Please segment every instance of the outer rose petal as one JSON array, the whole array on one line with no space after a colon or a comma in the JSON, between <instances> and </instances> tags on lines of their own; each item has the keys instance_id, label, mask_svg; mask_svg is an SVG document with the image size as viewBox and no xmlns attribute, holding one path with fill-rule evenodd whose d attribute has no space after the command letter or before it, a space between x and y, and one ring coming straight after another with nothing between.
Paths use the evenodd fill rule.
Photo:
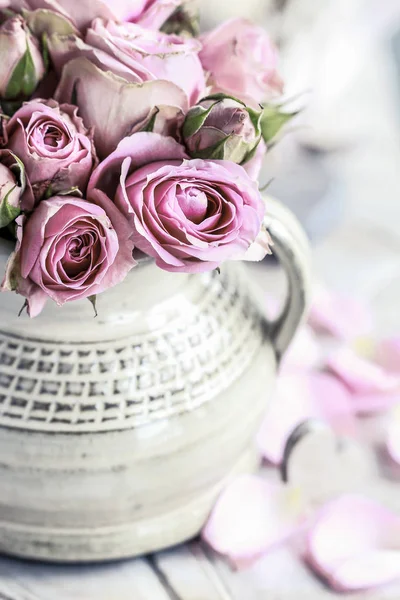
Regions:
<instances>
[{"instance_id":1,"label":"outer rose petal","mask_svg":"<svg viewBox=\"0 0 400 600\"><path fill-rule=\"evenodd\" d=\"M90 24L92 20L98 17L106 19L111 19L116 18L114 14L106 4L100 0L10 0L10 7L15 10L19 11L22 7L29 10L44 9L50 10L63 15L68 18L81 30L85 30Z\"/></svg>"},{"instance_id":2,"label":"outer rose petal","mask_svg":"<svg viewBox=\"0 0 400 600\"><path fill-rule=\"evenodd\" d=\"M345 296L335 293L329 291L320 285L315 288L314 295L314 300L310 310L309 319L310 325L318 331L326 332L335 337L343 340L347 340L370 333L372 326L372 315L367 305L350 296Z\"/></svg>"},{"instance_id":3,"label":"outer rose petal","mask_svg":"<svg viewBox=\"0 0 400 600\"><path fill-rule=\"evenodd\" d=\"M185 112L187 108L187 98L182 90L170 82L166 81L149 81L143 84L131 84L116 76L111 73L102 71L85 58L79 58L71 61L64 67L60 83L57 89L56 98L65 102L71 102L74 97L86 126L94 128L94 136L96 147L100 156L105 157L114 151L120 141L130 133L137 123L147 117L150 108L159 104L175 106Z\"/></svg>"},{"instance_id":4,"label":"outer rose petal","mask_svg":"<svg viewBox=\"0 0 400 600\"><path fill-rule=\"evenodd\" d=\"M121 140L117 147L94 171L89 182L88 189L88 195L90 195L94 189L100 189L113 198L120 181L121 171L122 165L127 158L129 162L129 173L147 164L164 160L168 160L183 159L187 158L186 152L183 146L170 137L165 137L156 133L140 132Z\"/></svg>"},{"instance_id":5,"label":"outer rose petal","mask_svg":"<svg viewBox=\"0 0 400 600\"><path fill-rule=\"evenodd\" d=\"M151 1L146 3L147 7L140 15L129 19L139 24L143 27L149 29L159 29L168 19L172 14L185 0L149 0Z\"/></svg>"},{"instance_id":6,"label":"outer rose petal","mask_svg":"<svg viewBox=\"0 0 400 600\"><path fill-rule=\"evenodd\" d=\"M384 584L400 577L400 517L372 501L359 496L347 495L331 502L321 510L308 534L306 558L314 570L328 582L336 591L348 591L364 589Z\"/></svg>"},{"instance_id":7,"label":"outer rose petal","mask_svg":"<svg viewBox=\"0 0 400 600\"><path fill-rule=\"evenodd\" d=\"M216 551L227 556L237 565L254 560L271 548L281 544L298 531L300 524L299 514L301 508L299 504L293 506L293 491L251 475L243 475L232 482L221 494L202 533L203 539Z\"/></svg>"}]
</instances>

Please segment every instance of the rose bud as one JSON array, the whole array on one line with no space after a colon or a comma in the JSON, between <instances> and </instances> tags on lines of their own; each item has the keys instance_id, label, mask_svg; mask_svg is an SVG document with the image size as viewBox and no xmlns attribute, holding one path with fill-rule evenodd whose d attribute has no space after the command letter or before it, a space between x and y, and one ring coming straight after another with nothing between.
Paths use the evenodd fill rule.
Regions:
<instances>
[{"instance_id":1,"label":"rose bud","mask_svg":"<svg viewBox=\"0 0 400 600\"><path fill-rule=\"evenodd\" d=\"M4 130L5 146L16 154L25 165L27 178L30 184L23 197L23 210L32 210L35 204L44 197L75 188L84 193L92 169L96 162L91 132L83 125L83 121L77 114L78 109L74 106L66 104L60 105L54 100L33 100L24 104L6 124Z\"/></svg>"},{"instance_id":2,"label":"rose bud","mask_svg":"<svg viewBox=\"0 0 400 600\"><path fill-rule=\"evenodd\" d=\"M204 69L209 75L208 83L211 87L212 93L223 92L239 98L249 105L257 107L259 102L265 101L282 92L283 83L277 71L278 61L278 54L274 45L262 27L257 26L246 20L238 18L226 21L200 38L203 47L200 53L200 58Z\"/></svg>"},{"instance_id":3,"label":"rose bud","mask_svg":"<svg viewBox=\"0 0 400 600\"><path fill-rule=\"evenodd\" d=\"M0 66L0 97L8 101L22 98L26 98L32 95L41 79L43 78L46 70L38 40L32 36L24 20L20 17L16 16L5 21L0 28L0 51L2 56L2 60Z\"/></svg>"},{"instance_id":4,"label":"rose bud","mask_svg":"<svg viewBox=\"0 0 400 600\"><path fill-rule=\"evenodd\" d=\"M15 164L14 168L10 169L3 164L0 164L0 229L6 227L18 217L20 213L20 202L21 194L23 190L21 186L23 181L23 169L22 165ZM16 171L20 169L21 176L18 182L17 172Z\"/></svg>"},{"instance_id":5,"label":"rose bud","mask_svg":"<svg viewBox=\"0 0 400 600\"><path fill-rule=\"evenodd\" d=\"M260 123L261 113L248 108L244 103L222 94L218 94L204 99L188 112L183 128L183 137L189 154L194 158L204 158L222 160L230 160L239 164L244 163L252 157L261 139L261 132Z\"/></svg>"}]
</instances>

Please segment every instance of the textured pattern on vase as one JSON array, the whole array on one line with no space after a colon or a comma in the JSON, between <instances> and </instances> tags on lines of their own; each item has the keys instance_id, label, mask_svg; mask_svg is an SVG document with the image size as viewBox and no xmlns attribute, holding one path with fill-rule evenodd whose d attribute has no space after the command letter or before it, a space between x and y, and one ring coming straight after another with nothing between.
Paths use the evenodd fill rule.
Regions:
<instances>
[{"instance_id":1,"label":"textured pattern on vase","mask_svg":"<svg viewBox=\"0 0 400 600\"><path fill-rule=\"evenodd\" d=\"M239 282L215 273L204 279L204 295L195 310L157 331L107 342L86 344L78 343L55 343L23 339L0 331L0 425L29 429L72 432L81 431L101 431L130 428L195 409L215 397L245 371L263 341L261 319L251 302L239 292Z\"/></svg>"}]
</instances>

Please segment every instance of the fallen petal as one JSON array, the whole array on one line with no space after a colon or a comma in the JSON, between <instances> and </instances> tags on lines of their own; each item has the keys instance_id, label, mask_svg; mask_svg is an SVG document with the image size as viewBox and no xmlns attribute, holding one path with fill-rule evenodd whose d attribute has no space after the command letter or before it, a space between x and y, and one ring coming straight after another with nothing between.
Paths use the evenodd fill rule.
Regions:
<instances>
[{"instance_id":1,"label":"fallen petal","mask_svg":"<svg viewBox=\"0 0 400 600\"><path fill-rule=\"evenodd\" d=\"M346 387L332 375L318 372L290 372L284 371L277 382L276 388L257 438L258 447L263 457L275 465L281 465L287 443L291 435L298 426L310 420L322 421L328 425L338 434L349 436L354 436L357 428L352 406L350 394Z\"/></svg>"},{"instance_id":2,"label":"fallen petal","mask_svg":"<svg viewBox=\"0 0 400 600\"><path fill-rule=\"evenodd\" d=\"M312 401L308 392L306 377L300 373L290 374L284 373L278 379L274 393L257 437L257 445L263 457L273 464L278 465L282 463L287 442L293 431L302 423L312 418L314 413Z\"/></svg>"},{"instance_id":3,"label":"fallen petal","mask_svg":"<svg viewBox=\"0 0 400 600\"><path fill-rule=\"evenodd\" d=\"M391 374L378 365L370 361L360 357L353 351L349 348L342 348L335 352L328 358L327 365L328 369L343 381L348 387L353 394L370 394L391 393L400 389L400 378Z\"/></svg>"},{"instance_id":4,"label":"fallen petal","mask_svg":"<svg viewBox=\"0 0 400 600\"><path fill-rule=\"evenodd\" d=\"M344 340L348 340L360 336L368 334L372 328L372 317L368 306L355 298L350 296L346 296L331 292L321 285L315 287L314 294L314 299L309 316L309 324L317 331L330 334L334 337Z\"/></svg>"},{"instance_id":5,"label":"fallen petal","mask_svg":"<svg viewBox=\"0 0 400 600\"><path fill-rule=\"evenodd\" d=\"M289 368L292 369L309 369L317 366L321 359L321 350L316 336L312 329L306 325L299 330L284 356L281 367L285 369Z\"/></svg>"},{"instance_id":6,"label":"fallen petal","mask_svg":"<svg viewBox=\"0 0 400 600\"><path fill-rule=\"evenodd\" d=\"M293 490L276 483L268 482L258 477L250 475L244 475L234 480L221 494L202 533L202 537L215 551L226 556L236 565L249 564L269 549L283 543L299 529L300 523L300 515L303 509L298 496Z\"/></svg>"},{"instance_id":7,"label":"fallen petal","mask_svg":"<svg viewBox=\"0 0 400 600\"><path fill-rule=\"evenodd\" d=\"M388 421L388 425L386 445L388 453L393 460L400 465L400 397L399 402L391 412Z\"/></svg>"},{"instance_id":8,"label":"fallen petal","mask_svg":"<svg viewBox=\"0 0 400 600\"><path fill-rule=\"evenodd\" d=\"M351 400L354 412L359 415L370 415L374 413L386 412L391 409L400 402L400 390L399 392L379 393L355 394L351 396Z\"/></svg>"},{"instance_id":9,"label":"fallen petal","mask_svg":"<svg viewBox=\"0 0 400 600\"><path fill-rule=\"evenodd\" d=\"M381 341L376 345L375 352L375 359L378 364L392 373L400 374L400 336L389 338Z\"/></svg>"},{"instance_id":10,"label":"fallen petal","mask_svg":"<svg viewBox=\"0 0 400 600\"><path fill-rule=\"evenodd\" d=\"M338 591L348 591L359 590L377 586L390 582L400 577L400 517L369 499L355 495L346 495L332 501L321 510L310 527L307 538L306 559L312 568L329 583L331 587Z\"/></svg>"}]
</instances>

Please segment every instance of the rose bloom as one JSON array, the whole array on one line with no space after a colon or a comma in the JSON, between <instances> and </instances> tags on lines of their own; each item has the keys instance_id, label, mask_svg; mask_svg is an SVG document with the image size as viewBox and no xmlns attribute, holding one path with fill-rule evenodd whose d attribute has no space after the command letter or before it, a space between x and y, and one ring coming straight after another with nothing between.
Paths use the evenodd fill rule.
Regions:
<instances>
[{"instance_id":1,"label":"rose bloom","mask_svg":"<svg viewBox=\"0 0 400 600\"><path fill-rule=\"evenodd\" d=\"M49 50L56 69L62 76L55 96L60 102L76 102L86 124L94 128L95 144L100 157L105 157L115 149L120 140L130 134L158 107L157 121L169 121L165 130L162 124L155 129L164 135L170 128L172 118L180 119L190 104L195 103L205 88L204 74L198 55L201 45L197 40L183 38L145 29L130 23L120 24L97 19L88 30L85 41L73 36L52 36L49 40Z\"/></svg>"},{"instance_id":2,"label":"rose bloom","mask_svg":"<svg viewBox=\"0 0 400 600\"><path fill-rule=\"evenodd\" d=\"M17 155L24 164L27 176L33 192L33 198L29 190L24 195L22 209L27 210L33 209L34 200L40 200L49 189L52 194L76 187L84 194L87 183L96 160L92 135L85 127L81 118L77 116L77 107L65 104L60 106L54 100L33 100L24 104L5 125L5 145Z\"/></svg>"},{"instance_id":3,"label":"rose bloom","mask_svg":"<svg viewBox=\"0 0 400 600\"><path fill-rule=\"evenodd\" d=\"M232 95L250 104L255 105L267 99L277 92L282 92L282 82L277 72L278 55L275 47L262 27L257 26L244 19L233 19L223 23L215 29L201 37L203 48L199 55L204 68L209 74L209 83L212 87L212 92L224 92Z\"/></svg>"},{"instance_id":4,"label":"rose bloom","mask_svg":"<svg viewBox=\"0 0 400 600\"><path fill-rule=\"evenodd\" d=\"M48 200L42 201L29 218L21 217L17 219L19 240L16 251L10 260L3 289L14 289L27 298L29 316L34 317L40 313L47 299L50 298L60 305L70 301L94 296L121 282L127 274L136 264L132 257L133 245L131 238L132 232L125 219L111 203L106 213L104 209L79 198L71 196L56 196Z\"/></svg>"},{"instance_id":5,"label":"rose bloom","mask_svg":"<svg viewBox=\"0 0 400 600\"><path fill-rule=\"evenodd\" d=\"M164 270L182 272L201 272L216 268L224 261L231 259L262 259L269 250L269 237L266 231L262 231L265 207L256 183L252 181L242 167L230 161L186 160L184 148L171 138L163 137L153 133L138 133L121 141L116 151L95 170L89 184L89 196L100 189L109 196L127 217L132 227L135 246L143 252L155 258L157 265Z\"/></svg>"},{"instance_id":6,"label":"rose bloom","mask_svg":"<svg viewBox=\"0 0 400 600\"><path fill-rule=\"evenodd\" d=\"M3 4L8 8L18 11L22 9L34 10L41 9L49 9L58 13L70 20L72 24L82 31L86 29L94 19L98 17L116 20L128 20L139 23L148 28L158 29L184 0L58 0L6 0Z\"/></svg>"},{"instance_id":7,"label":"rose bloom","mask_svg":"<svg viewBox=\"0 0 400 600\"><path fill-rule=\"evenodd\" d=\"M184 91L191 106L197 101L205 89L204 73L198 55L202 45L195 39L187 39L174 35L168 35L161 32L149 30L132 23L120 23L96 19L87 31L84 44L79 38L69 38L53 36L49 46L53 61L58 71L70 60L79 56L86 56L104 71L109 71L133 83L161 80L172 82Z\"/></svg>"}]
</instances>

